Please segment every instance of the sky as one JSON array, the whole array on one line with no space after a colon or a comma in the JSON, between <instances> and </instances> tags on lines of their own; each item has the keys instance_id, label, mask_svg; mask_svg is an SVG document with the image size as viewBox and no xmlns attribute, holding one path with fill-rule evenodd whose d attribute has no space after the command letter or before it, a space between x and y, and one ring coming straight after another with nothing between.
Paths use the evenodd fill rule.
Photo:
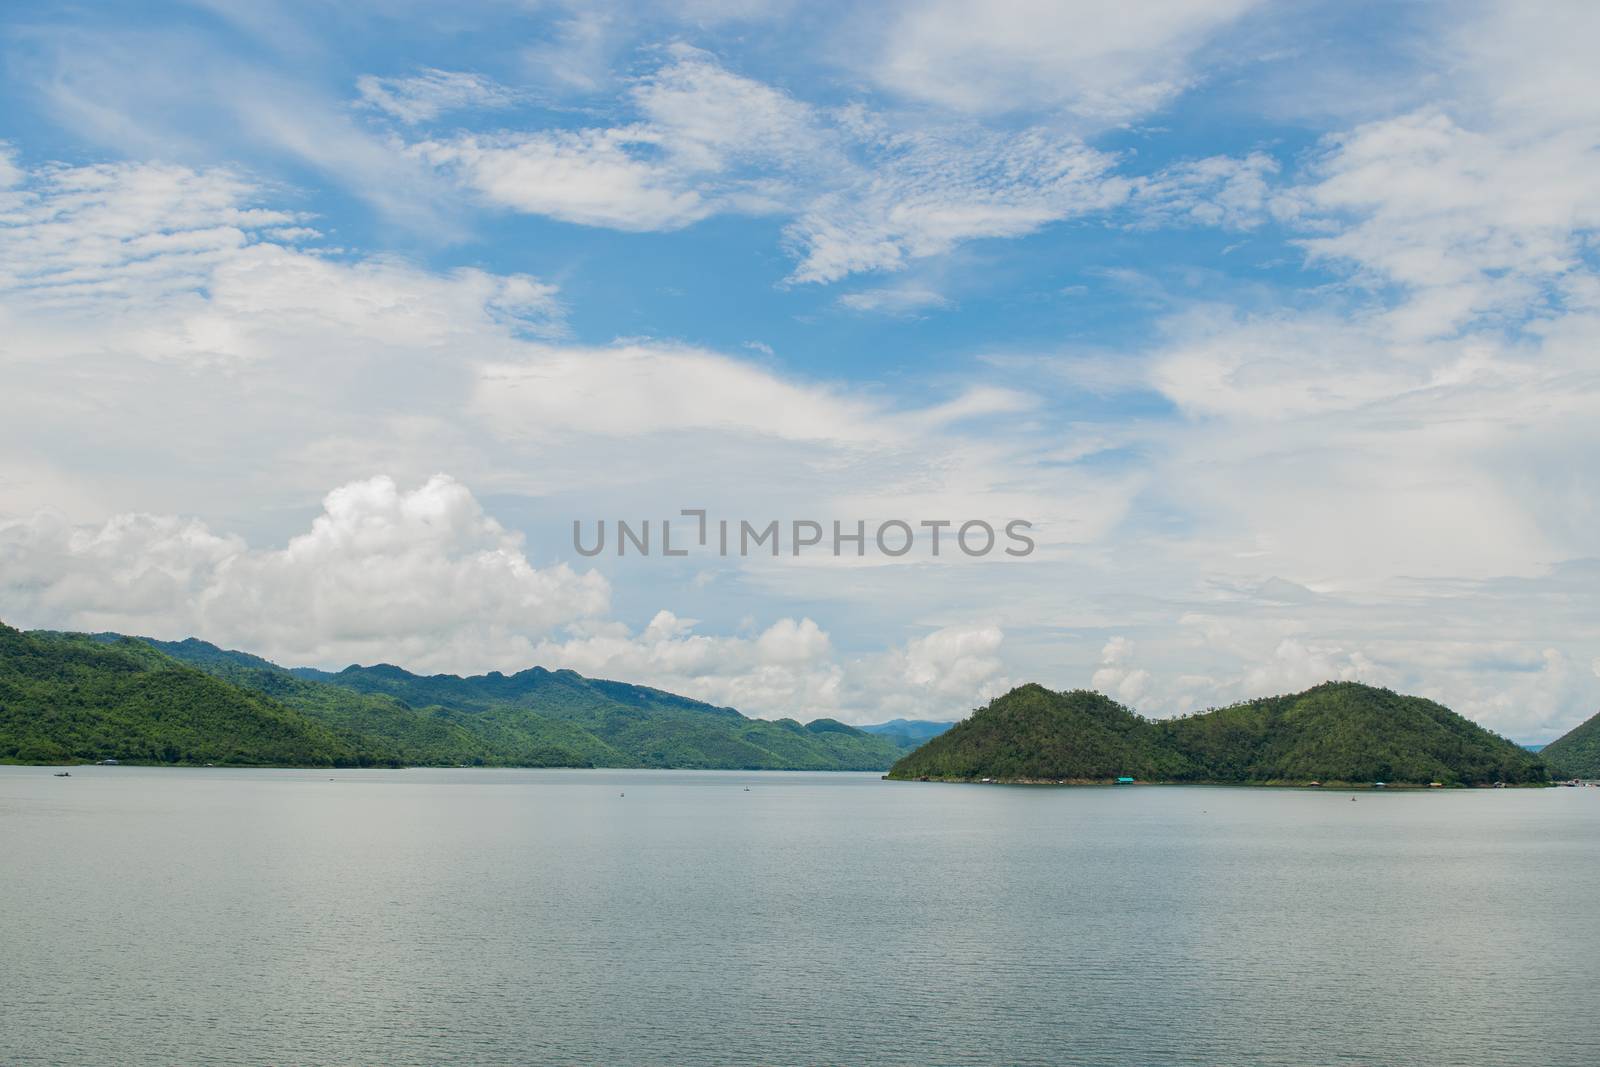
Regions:
<instances>
[{"instance_id":1,"label":"sky","mask_svg":"<svg viewBox=\"0 0 1600 1067\"><path fill-rule=\"evenodd\" d=\"M12 625L204 638L297 666L392 662L423 672L512 671L536 664L658 686L761 716L954 719L1019 683L1096 688L1153 717L1349 678L1434 698L1518 741L1551 740L1600 708L1600 67L1600 5L1208 0L850 4L693 0L673 4L228 0L128 4L17 0L0 8L0 618ZM1036 545L1027 555L879 551L869 533L885 522L1020 520ZM660 522L688 531L684 509L786 531L780 553L661 555ZM572 530L653 523L656 553L582 555ZM794 521L868 529L866 552L790 551Z\"/></svg>"}]
</instances>

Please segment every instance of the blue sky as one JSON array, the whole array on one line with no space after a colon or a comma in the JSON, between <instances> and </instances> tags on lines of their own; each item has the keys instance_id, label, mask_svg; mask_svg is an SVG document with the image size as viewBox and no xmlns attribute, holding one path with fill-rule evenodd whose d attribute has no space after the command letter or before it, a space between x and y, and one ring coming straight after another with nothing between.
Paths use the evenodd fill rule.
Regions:
<instances>
[{"instance_id":1,"label":"blue sky","mask_svg":"<svg viewBox=\"0 0 1600 1067\"><path fill-rule=\"evenodd\" d=\"M1547 740L1593 712L1600 694L1593 455L1600 401L1596 75L1600 23L1587 5L1266 3L1255 0L960 4L340 4L200 0L166 5L11 3L0 16L0 357L11 385L0 403L0 616L11 623L203 636L295 663L390 662L458 672L541 663L659 685L764 715L950 718L1019 681L1093 686L1159 716L1342 676L1424 693L1520 739ZM695 505L734 520L1030 519L1040 546L1028 559L584 559L571 548L573 520L666 518Z\"/></svg>"}]
</instances>

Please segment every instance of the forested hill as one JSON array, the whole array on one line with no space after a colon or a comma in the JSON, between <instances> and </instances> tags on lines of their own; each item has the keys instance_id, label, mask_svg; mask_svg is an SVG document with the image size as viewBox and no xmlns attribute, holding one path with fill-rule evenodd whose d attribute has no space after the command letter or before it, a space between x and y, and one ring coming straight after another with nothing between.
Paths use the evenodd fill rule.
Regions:
<instances>
[{"instance_id":1,"label":"forested hill","mask_svg":"<svg viewBox=\"0 0 1600 1067\"><path fill-rule=\"evenodd\" d=\"M1539 755L1559 778L1600 779L1600 714L1596 714L1560 738L1541 749Z\"/></svg>"},{"instance_id":2,"label":"forested hill","mask_svg":"<svg viewBox=\"0 0 1600 1067\"><path fill-rule=\"evenodd\" d=\"M1182 780L1194 776L1191 764L1165 744L1158 727L1100 693L1082 690L1056 693L1034 683L1010 691L897 762L891 770L891 778L910 778L1101 781L1126 775L1149 780Z\"/></svg>"},{"instance_id":3,"label":"forested hill","mask_svg":"<svg viewBox=\"0 0 1600 1067\"><path fill-rule=\"evenodd\" d=\"M1470 785L1544 782L1549 777L1543 760L1434 702L1356 683L1326 683L1303 693L1260 699L1177 719L1149 721L1096 692L1056 693L1034 684L1016 689L894 764L892 778L977 779L1059 781L1109 781L1124 775L1141 780L1220 783L1321 782Z\"/></svg>"},{"instance_id":4,"label":"forested hill","mask_svg":"<svg viewBox=\"0 0 1600 1067\"><path fill-rule=\"evenodd\" d=\"M534 668L514 675L418 676L394 666L352 667L337 673L289 670L247 652L229 651L196 639L168 642L104 634L21 633L6 627L0 654L0 760L36 762L114 758L124 761L316 765L454 765L662 767L749 769L883 770L906 748L828 719L766 721L650 688Z\"/></svg>"},{"instance_id":5,"label":"forested hill","mask_svg":"<svg viewBox=\"0 0 1600 1067\"><path fill-rule=\"evenodd\" d=\"M587 760L596 765L649 767L855 770L880 770L906 750L891 739L876 737L828 718L802 724L792 719L766 720L747 718L732 708L716 706L652 688L586 677L569 670L551 671L536 667L513 674L420 676L390 664L367 667L353 666L336 673L302 669L293 673L299 678L361 694L391 698L441 717L499 745L514 745L529 731L585 742Z\"/></svg>"},{"instance_id":6,"label":"forested hill","mask_svg":"<svg viewBox=\"0 0 1600 1067\"><path fill-rule=\"evenodd\" d=\"M107 643L78 635L28 635L0 623L0 760L27 762L89 761L110 758L133 762L326 765L362 762L365 754L360 743L269 698L239 688L179 662L141 642L127 639Z\"/></svg>"}]
</instances>

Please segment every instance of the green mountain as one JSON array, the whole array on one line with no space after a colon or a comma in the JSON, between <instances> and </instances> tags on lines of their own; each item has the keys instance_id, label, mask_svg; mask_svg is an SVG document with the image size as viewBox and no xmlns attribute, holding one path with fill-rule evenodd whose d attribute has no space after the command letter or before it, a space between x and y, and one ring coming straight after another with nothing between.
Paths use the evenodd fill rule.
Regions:
<instances>
[{"instance_id":1,"label":"green mountain","mask_svg":"<svg viewBox=\"0 0 1600 1067\"><path fill-rule=\"evenodd\" d=\"M1540 756L1558 777L1569 779L1573 778L1594 779L1600 778L1600 714L1596 714L1555 741L1540 749Z\"/></svg>"},{"instance_id":2,"label":"green mountain","mask_svg":"<svg viewBox=\"0 0 1600 1067\"><path fill-rule=\"evenodd\" d=\"M525 738L554 737L566 744L587 739L586 762L595 765L650 767L779 769L885 769L902 751L892 742L826 718L803 725L791 718L774 721L747 718L732 708L719 707L652 688L585 677L569 670L551 671L536 667L509 676L498 672L468 677L452 675L419 676L389 664L370 667L354 666L335 673L304 669L293 671L296 677L372 696L388 697L455 723L499 747L522 745Z\"/></svg>"},{"instance_id":3,"label":"green mountain","mask_svg":"<svg viewBox=\"0 0 1600 1067\"><path fill-rule=\"evenodd\" d=\"M271 764L585 766L758 769L883 770L905 749L830 719L765 721L659 690L536 668L513 674L419 676L393 666L351 667L336 673L286 669L249 653L225 650L197 639L173 642L105 635L7 632L7 641L28 652L0 660L0 760L35 762L70 759ZM303 735L303 744L274 747L257 742L252 717L266 717ZM165 703L168 689L194 720L183 727ZM134 701L125 676L145 675L142 702Z\"/></svg>"},{"instance_id":4,"label":"green mountain","mask_svg":"<svg viewBox=\"0 0 1600 1067\"><path fill-rule=\"evenodd\" d=\"M1100 693L1083 690L1056 693L1034 683L1012 690L895 763L890 778L1047 780L1110 780L1123 775L1162 780L1191 778L1195 768L1164 744L1158 727Z\"/></svg>"},{"instance_id":5,"label":"green mountain","mask_svg":"<svg viewBox=\"0 0 1600 1067\"><path fill-rule=\"evenodd\" d=\"M1151 721L1095 692L1055 693L1033 684L1012 691L893 765L890 778L1109 781L1121 776L1160 781L1254 783L1311 781L1470 784L1543 782L1548 777L1543 760L1434 702L1360 684L1326 683L1300 694L1255 700L1178 719Z\"/></svg>"},{"instance_id":6,"label":"green mountain","mask_svg":"<svg viewBox=\"0 0 1600 1067\"><path fill-rule=\"evenodd\" d=\"M451 765L489 762L493 754L488 743L465 729L389 697L368 695L299 678L284 668L249 653L229 651L193 638L171 643L141 637L140 641L167 655L237 687L272 699L363 743L372 763L395 765ZM569 765L579 758L576 752L557 745L519 749L512 761L522 765ZM94 637L105 642L124 640L118 634L101 634Z\"/></svg>"},{"instance_id":7,"label":"green mountain","mask_svg":"<svg viewBox=\"0 0 1600 1067\"><path fill-rule=\"evenodd\" d=\"M1328 682L1300 694L1260 699L1160 724L1177 748L1216 781L1321 781L1468 784L1543 782L1548 778L1544 760L1435 702L1353 682Z\"/></svg>"},{"instance_id":8,"label":"green mountain","mask_svg":"<svg viewBox=\"0 0 1600 1067\"><path fill-rule=\"evenodd\" d=\"M126 761L181 763L325 765L358 763L366 756L360 743L269 698L239 688L179 662L138 640L105 642L78 635L26 634L0 623L0 760L23 762L89 761L110 758Z\"/></svg>"}]
</instances>

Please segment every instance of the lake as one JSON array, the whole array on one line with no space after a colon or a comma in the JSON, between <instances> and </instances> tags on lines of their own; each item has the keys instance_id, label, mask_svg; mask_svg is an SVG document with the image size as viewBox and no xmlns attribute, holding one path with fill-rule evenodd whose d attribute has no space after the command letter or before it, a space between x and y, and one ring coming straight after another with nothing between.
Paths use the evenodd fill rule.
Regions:
<instances>
[{"instance_id":1,"label":"lake","mask_svg":"<svg viewBox=\"0 0 1600 1067\"><path fill-rule=\"evenodd\" d=\"M332 771L76 768L63 780L46 768L0 768L0 1055L5 1064L1352 1064L1593 1064L1600 1037L1600 789L1360 793L1201 787L1037 788L881 782L875 775L708 772L458 770Z\"/></svg>"}]
</instances>

